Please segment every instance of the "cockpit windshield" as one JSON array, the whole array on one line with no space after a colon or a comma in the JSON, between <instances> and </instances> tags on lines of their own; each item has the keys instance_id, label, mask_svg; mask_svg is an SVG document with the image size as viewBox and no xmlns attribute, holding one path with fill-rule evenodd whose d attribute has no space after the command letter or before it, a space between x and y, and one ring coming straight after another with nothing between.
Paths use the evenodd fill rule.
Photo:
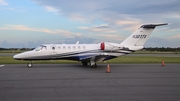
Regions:
<instances>
[{"instance_id":1,"label":"cockpit windshield","mask_svg":"<svg viewBox=\"0 0 180 101\"><path fill-rule=\"evenodd\" d=\"M46 49L46 46L42 45L40 46L39 46L33 50L37 51L41 51L42 49Z\"/></svg>"}]
</instances>

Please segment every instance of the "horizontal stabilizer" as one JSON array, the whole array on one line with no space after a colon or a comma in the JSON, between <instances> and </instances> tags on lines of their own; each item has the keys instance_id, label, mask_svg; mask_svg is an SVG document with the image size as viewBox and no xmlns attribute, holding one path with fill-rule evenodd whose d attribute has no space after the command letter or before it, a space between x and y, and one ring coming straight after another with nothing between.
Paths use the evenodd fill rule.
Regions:
<instances>
[{"instance_id":1,"label":"horizontal stabilizer","mask_svg":"<svg viewBox=\"0 0 180 101\"><path fill-rule=\"evenodd\" d=\"M139 28L152 28L153 29L157 26L169 25L167 24L169 23L166 23L162 24L151 24L143 25Z\"/></svg>"}]
</instances>

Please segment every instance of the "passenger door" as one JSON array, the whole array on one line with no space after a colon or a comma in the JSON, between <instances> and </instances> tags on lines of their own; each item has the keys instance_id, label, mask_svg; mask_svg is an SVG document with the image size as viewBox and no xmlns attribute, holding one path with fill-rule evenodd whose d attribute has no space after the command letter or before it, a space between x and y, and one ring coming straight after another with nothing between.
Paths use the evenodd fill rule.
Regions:
<instances>
[{"instance_id":1,"label":"passenger door","mask_svg":"<svg viewBox=\"0 0 180 101\"><path fill-rule=\"evenodd\" d=\"M55 59L57 56L56 57L57 53L57 47L55 46L51 46L51 55L52 59Z\"/></svg>"}]
</instances>

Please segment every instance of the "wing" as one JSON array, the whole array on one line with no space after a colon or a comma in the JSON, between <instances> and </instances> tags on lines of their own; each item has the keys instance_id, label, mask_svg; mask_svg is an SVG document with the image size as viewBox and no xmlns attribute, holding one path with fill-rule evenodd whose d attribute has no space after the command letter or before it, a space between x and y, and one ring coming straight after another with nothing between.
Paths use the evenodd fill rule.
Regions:
<instances>
[{"instance_id":1,"label":"wing","mask_svg":"<svg viewBox=\"0 0 180 101\"><path fill-rule=\"evenodd\" d=\"M105 60L109 60L110 59L115 58L115 56L105 55L92 55L94 56L90 55L92 56L86 56L80 57L80 60L78 61L83 61L87 62L94 61L96 63L97 62L101 62Z\"/></svg>"}]
</instances>

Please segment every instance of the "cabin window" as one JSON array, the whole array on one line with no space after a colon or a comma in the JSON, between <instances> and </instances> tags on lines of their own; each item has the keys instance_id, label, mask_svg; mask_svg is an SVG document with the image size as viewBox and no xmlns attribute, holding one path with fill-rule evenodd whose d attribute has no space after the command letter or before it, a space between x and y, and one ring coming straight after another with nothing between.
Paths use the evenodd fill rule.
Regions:
<instances>
[{"instance_id":1,"label":"cabin window","mask_svg":"<svg viewBox=\"0 0 180 101\"><path fill-rule=\"evenodd\" d=\"M52 47L52 50L55 50L55 47Z\"/></svg>"},{"instance_id":2,"label":"cabin window","mask_svg":"<svg viewBox=\"0 0 180 101\"><path fill-rule=\"evenodd\" d=\"M82 47L78 46L78 50L81 50L81 48Z\"/></svg>"},{"instance_id":3,"label":"cabin window","mask_svg":"<svg viewBox=\"0 0 180 101\"><path fill-rule=\"evenodd\" d=\"M45 48L47 47L42 45L34 49L36 51L41 51L43 49L47 49Z\"/></svg>"},{"instance_id":4,"label":"cabin window","mask_svg":"<svg viewBox=\"0 0 180 101\"><path fill-rule=\"evenodd\" d=\"M42 49L40 50L47 50L47 47L46 46L42 46Z\"/></svg>"},{"instance_id":5,"label":"cabin window","mask_svg":"<svg viewBox=\"0 0 180 101\"><path fill-rule=\"evenodd\" d=\"M61 48L62 47L58 46L58 49L61 50Z\"/></svg>"},{"instance_id":6,"label":"cabin window","mask_svg":"<svg viewBox=\"0 0 180 101\"><path fill-rule=\"evenodd\" d=\"M71 50L71 48L72 47L68 46L68 50Z\"/></svg>"},{"instance_id":7,"label":"cabin window","mask_svg":"<svg viewBox=\"0 0 180 101\"><path fill-rule=\"evenodd\" d=\"M76 48L77 47L73 46L73 50L76 50Z\"/></svg>"},{"instance_id":8,"label":"cabin window","mask_svg":"<svg viewBox=\"0 0 180 101\"><path fill-rule=\"evenodd\" d=\"M63 50L66 50L66 48L67 47L63 46Z\"/></svg>"},{"instance_id":9,"label":"cabin window","mask_svg":"<svg viewBox=\"0 0 180 101\"><path fill-rule=\"evenodd\" d=\"M41 46L36 48L35 47L35 51L39 51L43 48Z\"/></svg>"},{"instance_id":10,"label":"cabin window","mask_svg":"<svg viewBox=\"0 0 180 101\"><path fill-rule=\"evenodd\" d=\"M86 48L85 46L82 47L84 51Z\"/></svg>"}]
</instances>

